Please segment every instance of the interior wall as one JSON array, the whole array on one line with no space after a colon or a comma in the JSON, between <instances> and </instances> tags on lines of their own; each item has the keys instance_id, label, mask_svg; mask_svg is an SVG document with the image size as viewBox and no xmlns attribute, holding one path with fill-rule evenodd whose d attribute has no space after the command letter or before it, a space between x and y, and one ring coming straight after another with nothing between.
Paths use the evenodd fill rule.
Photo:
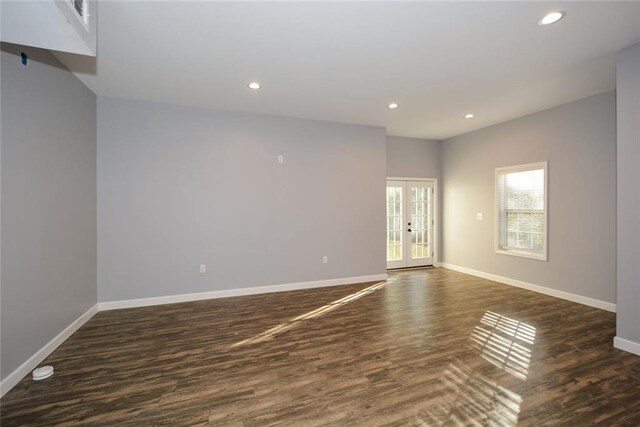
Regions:
<instances>
[{"instance_id":1,"label":"interior wall","mask_svg":"<svg viewBox=\"0 0 640 427\"><path fill-rule=\"evenodd\" d=\"M98 295L101 302L380 274L386 273L385 254L385 188L386 137L384 128L361 126L243 113L237 113L98 97ZM199 274L199 264L206 264L207 273ZM278 155L284 155L284 163L278 163ZM330 262L322 263L325 254Z\"/></svg>"},{"instance_id":2,"label":"interior wall","mask_svg":"<svg viewBox=\"0 0 640 427\"><path fill-rule=\"evenodd\" d=\"M440 178L440 141L392 136L387 136L387 162L386 164L388 177Z\"/></svg>"},{"instance_id":3,"label":"interior wall","mask_svg":"<svg viewBox=\"0 0 640 427\"><path fill-rule=\"evenodd\" d=\"M1 246L2 260L1 283L1 354L0 375L2 380L96 303L96 96L47 51L2 43L1 48L1 126L2 152L1 161L2 227ZM29 55L29 64L25 68L21 63L20 52Z\"/></svg>"},{"instance_id":4,"label":"interior wall","mask_svg":"<svg viewBox=\"0 0 640 427\"><path fill-rule=\"evenodd\" d=\"M640 355L640 43L619 52L617 56L617 214L617 337L635 343L635 352Z\"/></svg>"},{"instance_id":5,"label":"interior wall","mask_svg":"<svg viewBox=\"0 0 640 427\"><path fill-rule=\"evenodd\" d=\"M444 189L443 262L604 301L615 304L616 250L616 98L614 90L446 140L441 146ZM494 168L549 160L548 173L548 262L494 253L495 236ZM483 212L483 220L475 219L478 212Z\"/></svg>"}]
</instances>

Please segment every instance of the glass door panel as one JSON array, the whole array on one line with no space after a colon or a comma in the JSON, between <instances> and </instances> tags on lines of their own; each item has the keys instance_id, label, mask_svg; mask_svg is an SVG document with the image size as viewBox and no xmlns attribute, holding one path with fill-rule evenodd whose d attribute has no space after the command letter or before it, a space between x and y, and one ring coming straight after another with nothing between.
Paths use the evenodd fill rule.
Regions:
<instances>
[{"instance_id":1,"label":"glass door panel","mask_svg":"<svg viewBox=\"0 0 640 427\"><path fill-rule=\"evenodd\" d=\"M410 237L410 257L407 261L407 266L415 266L433 264L432 243L432 224L433 220L432 213L432 200L433 188L431 182L414 182L408 181L407 186L408 190L411 195L410 202L410 215L407 231Z\"/></svg>"},{"instance_id":2,"label":"glass door panel","mask_svg":"<svg viewBox=\"0 0 640 427\"><path fill-rule=\"evenodd\" d=\"M386 232L387 256L387 268L402 268L406 263L404 255L404 236L403 229L404 197L403 199L405 187L404 182L399 182L389 181L387 184L386 194L387 206L387 228Z\"/></svg>"}]
</instances>

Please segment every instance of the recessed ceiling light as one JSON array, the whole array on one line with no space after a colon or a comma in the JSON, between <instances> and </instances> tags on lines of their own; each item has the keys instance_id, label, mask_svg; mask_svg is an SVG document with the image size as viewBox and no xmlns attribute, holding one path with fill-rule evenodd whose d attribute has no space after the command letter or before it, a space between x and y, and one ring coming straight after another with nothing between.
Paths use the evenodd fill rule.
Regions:
<instances>
[{"instance_id":1,"label":"recessed ceiling light","mask_svg":"<svg viewBox=\"0 0 640 427\"><path fill-rule=\"evenodd\" d=\"M255 90L257 90L261 88L261 84L259 82L253 81L247 85L250 89Z\"/></svg>"},{"instance_id":2,"label":"recessed ceiling light","mask_svg":"<svg viewBox=\"0 0 640 427\"><path fill-rule=\"evenodd\" d=\"M566 14L565 12L561 11L555 11L557 12L552 12L547 14L542 18L538 21L538 25L543 26L552 24L562 19Z\"/></svg>"},{"instance_id":3,"label":"recessed ceiling light","mask_svg":"<svg viewBox=\"0 0 640 427\"><path fill-rule=\"evenodd\" d=\"M470 113L469 113L465 115L464 118L469 119L474 118L474 114Z\"/></svg>"},{"instance_id":4,"label":"recessed ceiling light","mask_svg":"<svg viewBox=\"0 0 640 427\"><path fill-rule=\"evenodd\" d=\"M394 109L398 108L399 104L398 104L394 102L395 103L390 103L388 106L389 109Z\"/></svg>"}]
</instances>

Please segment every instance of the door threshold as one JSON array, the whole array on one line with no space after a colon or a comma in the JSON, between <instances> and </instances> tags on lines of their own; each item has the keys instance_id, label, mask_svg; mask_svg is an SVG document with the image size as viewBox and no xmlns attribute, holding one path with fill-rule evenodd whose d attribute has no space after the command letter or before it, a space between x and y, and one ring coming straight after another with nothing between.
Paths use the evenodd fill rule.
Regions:
<instances>
[{"instance_id":1,"label":"door threshold","mask_svg":"<svg viewBox=\"0 0 640 427\"><path fill-rule=\"evenodd\" d=\"M425 265L425 266L405 267L396 268L392 269L388 269L386 270L390 272L403 271L411 270L426 269L435 269L435 265Z\"/></svg>"}]
</instances>

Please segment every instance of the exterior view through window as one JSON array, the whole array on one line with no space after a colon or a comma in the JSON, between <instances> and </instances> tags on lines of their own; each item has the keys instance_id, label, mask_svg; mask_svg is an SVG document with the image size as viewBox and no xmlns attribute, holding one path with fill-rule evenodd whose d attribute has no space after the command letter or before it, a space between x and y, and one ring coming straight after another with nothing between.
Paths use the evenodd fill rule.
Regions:
<instances>
[{"instance_id":1,"label":"exterior view through window","mask_svg":"<svg viewBox=\"0 0 640 427\"><path fill-rule=\"evenodd\" d=\"M526 257L543 260L547 260L547 161L529 164L496 169L496 201L497 205L496 248L497 253Z\"/></svg>"}]
</instances>

